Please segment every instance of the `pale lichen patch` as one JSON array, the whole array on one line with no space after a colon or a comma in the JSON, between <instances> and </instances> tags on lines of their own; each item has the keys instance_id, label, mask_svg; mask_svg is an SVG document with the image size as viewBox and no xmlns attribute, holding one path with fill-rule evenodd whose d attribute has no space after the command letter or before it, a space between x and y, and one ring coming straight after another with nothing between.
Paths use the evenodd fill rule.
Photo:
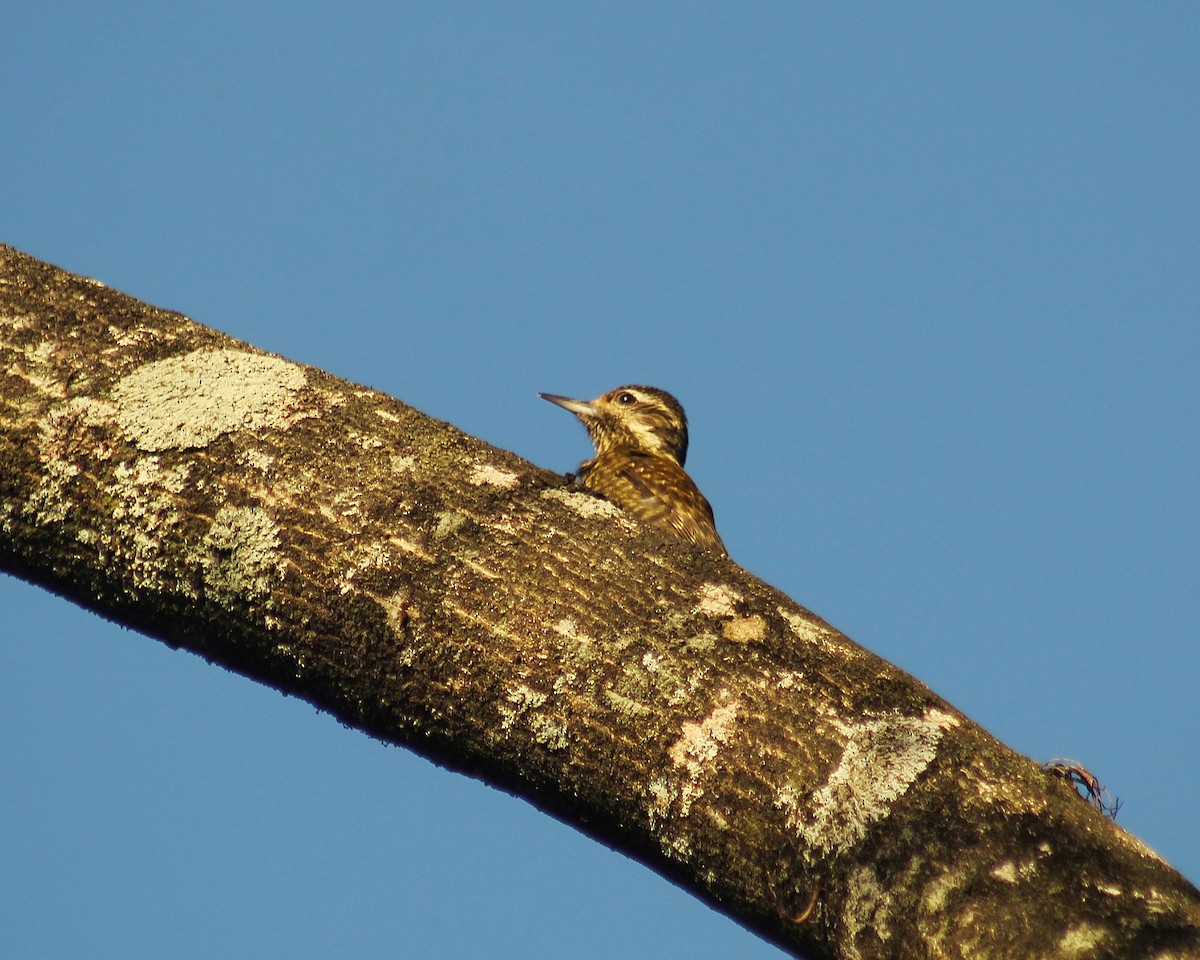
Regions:
<instances>
[{"instance_id":1,"label":"pale lichen patch","mask_svg":"<svg viewBox=\"0 0 1200 960\"><path fill-rule=\"evenodd\" d=\"M508 489L516 486L519 478L517 474L494 466L490 464L476 464L467 478L469 482L478 486L485 485Z\"/></svg>"},{"instance_id":2,"label":"pale lichen patch","mask_svg":"<svg viewBox=\"0 0 1200 960\"><path fill-rule=\"evenodd\" d=\"M276 522L260 507L223 506L218 511L204 538L201 563L206 590L225 600L256 600L269 596L272 589L284 577L285 565L278 553L280 533Z\"/></svg>"},{"instance_id":3,"label":"pale lichen patch","mask_svg":"<svg viewBox=\"0 0 1200 960\"><path fill-rule=\"evenodd\" d=\"M672 786L662 779L656 779L651 781L648 788L650 796L650 812L652 819L657 820L664 816L669 810L675 794Z\"/></svg>"},{"instance_id":4,"label":"pale lichen patch","mask_svg":"<svg viewBox=\"0 0 1200 960\"><path fill-rule=\"evenodd\" d=\"M194 352L144 364L119 381L113 391L119 427L140 449L152 452L202 447L225 433L283 427L292 422L297 393L306 385L306 373L299 365L277 358L236 350L194 351Z\"/></svg>"},{"instance_id":5,"label":"pale lichen patch","mask_svg":"<svg viewBox=\"0 0 1200 960\"><path fill-rule=\"evenodd\" d=\"M739 643L761 642L766 636L766 622L762 616L756 614L748 617L740 617L727 621L722 628L722 637L730 642Z\"/></svg>"},{"instance_id":6,"label":"pale lichen patch","mask_svg":"<svg viewBox=\"0 0 1200 960\"><path fill-rule=\"evenodd\" d=\"M436 514L437 522L433 531L434 540L442 540L456 533L466 522L467 518L464 514L454 511L444 511Z\"/></svg>"},{"instance_id":7,"label":"pale lichen patch","mask_svg":"<svg viewBox=\"0 0 1200 960\"><path fill-rule=\"evenodd\" d=\"M536 691L524 684L518 684L506 695L505 702L499 709L501 717L501 728L506 732L511 730L522 715L540 708L547 700L547 694Z\"/></svg>"},{"instance_id":8,"label":"pale lichen patch","mask_svg":"<svg viewBox=\"0 0 1200 960\"><path fill-rule=\"evenodd\" d=\"M668 755L674 764L683 769L684 778L676 791L680 801L680 814L686 816L694 803L704 792L703 779L715 770L715 761L720 752L721 746L729 741L738 718L740 703L736 701L716 707L699 723L683 722L681 735L668 750Z\"/></svg>"},{"instance_id":9,"label":"pale lichen patch","mask_svg":"<svg viewBox=\"0 0 1200 960\"><path fill-rule=\"evenodd\" d=\"M561 488L551 488L542 492L541 496L562 503L582 517L618 518L626 516L621 510L611 503L599 497L585 493Z\"/></svg>"},{"instance_id":10,"label":"pale lichen patch","mask_svg":"<svg viewBox=\"0 0 1200 960\"><path fill-rule=\"evenodd\" d=\"M742 596L736 591L727 585L709 582L700 587L697 609L701 614L713 617L732 617L737 612L736 605L742 600Z\"/></svg>"},{"instance_id":11,"label":"pale lichen patch","mask_svg":"<svg viewBox=\"0 0 1200 960\"><path fill-rule=\"evenodd\" d=\"M239 460L249 468L261 474L266 474L274 465L277 459L273 456L256 448L247 448L240 453Z\"/></svg>"},{"instance_id":12,"label":"pale lichen patch","mask_svg":"<svg viewBox=\"0 0 1200 960\"><path fill-rule=\"evenodd\" d=\"M715 759L719 751L719 746L727 741L738 716L739 704L735 703L717 707L699 723L683 722L681 736L667 752L676 765L689 766L695 762L707 763Z\"/></svg>"},{"instance_id":13,"label":"pale lichen patch","mask_svg":"<svg viewBox=\"0 0 1200 960\"><path fill-rule=\"evenodd\" d=\"M190 469L185 463L164 468L156 456L143 456L133 461L116 464L107 492L112 501L110 510L114 531L98 535L99 542L105 542L112 555L121 557L136 585L144 589L161 589L170 586L188 595L196 595L190 576L178 580L178 570L169 569L164 544L177 534L183 519L174 495L183 491L189 483Z\"/></svg>"},{"instance_id":14,"label":"pale lichen patch","mask_svg":"<svg viewBox=\"0 0 1200 960\"><path fill-rule=\"evenodd\" d=\"M786 812L789 823L812 848L825 852L844 850L862 840L871 824L888 817L894 802L906 792L934 758L949 718L938 710L921 717L890 715L868 717L858 722L837 725L846 740L842 755L822 786L809 794L804 802L794 790L780 790L775 805Z\"/></svg>"},{"instance_id":15,"label":"pale lichen patch","mask_svg":"<svg viewBox=\"0 0 1200 960\"><path fill-rule=\"evenodd\" d=\"M536 714L531 720L531 731L536 742L547 749L554 751L566 749L569 745L568 729L564 724L551 717Z\"/></svg>"},{"instance_id":16,"label":"pale lichen patch","mask_svg":"<svg viewBox=\"0 0 1200 960\"><path fill-rule=\"evenodd\" d=\"M816 643L828 638L832 632L828 627L783 606L777 606L777 611L798 638L806 642Z\"/></svg>"}]
</instances>

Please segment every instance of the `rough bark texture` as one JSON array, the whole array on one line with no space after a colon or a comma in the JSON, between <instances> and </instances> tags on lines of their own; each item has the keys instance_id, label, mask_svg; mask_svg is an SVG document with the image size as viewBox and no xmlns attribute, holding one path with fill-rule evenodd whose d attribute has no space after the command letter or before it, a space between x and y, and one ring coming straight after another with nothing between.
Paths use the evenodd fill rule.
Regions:
<instances>
[{"instance_id":1,"label":"rough bark texture","mask_svg":"<svg viewBox=\"0 0 1200 960\"><path fill-rule=\"evenodd\" d=\"M312 702L346 723L511 791L644 862L798 955L845 958L1200 957L1200 893L1162 860L1029 760L1010 751L916 681L858 646L805 609L736 566L634 522L547 472L381 394L270 355L170 313L0 246L0 567L153 636Z\"/></svg>"}]
</instances>

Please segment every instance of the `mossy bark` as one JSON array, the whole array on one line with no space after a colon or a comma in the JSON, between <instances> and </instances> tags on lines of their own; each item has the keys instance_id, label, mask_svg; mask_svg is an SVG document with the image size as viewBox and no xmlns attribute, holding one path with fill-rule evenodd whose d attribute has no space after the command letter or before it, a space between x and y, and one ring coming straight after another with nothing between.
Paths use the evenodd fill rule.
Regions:
<instances>
[{"instance_id":1,"label":"mossy bark","mask_svg":"<svg viewBox=\"0 0 1200 960\"><path fill-rule=\"evenodd\" d=\"M0 567L120 622L313 703L347 724L511 791L657 870L799 956L849 958L1200 957L1200 894L1182 876L1039 766L1009 750L915 681L736 565L634 521L558 477L379 393L270 355L173 314L0 246Z\"/></svg>"}]
</instances>

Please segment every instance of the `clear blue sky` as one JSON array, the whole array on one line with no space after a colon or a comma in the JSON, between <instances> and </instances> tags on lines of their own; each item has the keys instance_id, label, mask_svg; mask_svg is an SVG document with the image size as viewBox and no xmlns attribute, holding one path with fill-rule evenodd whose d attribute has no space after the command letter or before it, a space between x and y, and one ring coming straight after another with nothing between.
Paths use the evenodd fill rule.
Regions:
<instances>
[{"instance_id":1,"label":"clear blue sky","mask_svg":"<svg viewBox=\"0 0 1200 960\"><path fill-rule=\"evenodd\" d=\"M1200 7L1193 3L912 4L49 3L8 8L0 73L0 240L268 349L385 391L546 467L566 471L588 453L584 431L535 392L591 396L623 382L655 383L679 395L693 419L691 467L735 559L932 687L1009 744L1034 758L1075 757L1125 802L1119 820L1192 878L1200 878L1197 755L1200 597ZM96 618L27 585L0 579L0 955L13 958L406 957L777 957L782 955L649 872L504 795L343 728L311 707Z\"/></svg>"}]
</instances>

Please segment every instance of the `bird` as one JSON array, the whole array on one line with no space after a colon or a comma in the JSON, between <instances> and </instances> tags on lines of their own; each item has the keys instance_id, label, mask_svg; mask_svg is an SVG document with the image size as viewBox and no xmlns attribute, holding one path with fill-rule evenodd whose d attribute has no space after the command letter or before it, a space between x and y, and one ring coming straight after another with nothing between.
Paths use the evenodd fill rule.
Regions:
<instances>
[{"instance_id":1,"label":"bird","mask_svg":"<svg viewBox=\"0 0 1200 960\"><path fill-rule=\"evenodd\" d=\"M641 385L627 385L616 388L588 402L554 394L538 393L541 398L574 413L585 427L595 448L595 457L580 465L578 477L584 489L603 497L640 520L663 527L701 547L724 556L727 550L716 530L712 507L684 469L688 446L688 428L685 410L675 397L660 388Z\"/></svg>"}]
</instances>

